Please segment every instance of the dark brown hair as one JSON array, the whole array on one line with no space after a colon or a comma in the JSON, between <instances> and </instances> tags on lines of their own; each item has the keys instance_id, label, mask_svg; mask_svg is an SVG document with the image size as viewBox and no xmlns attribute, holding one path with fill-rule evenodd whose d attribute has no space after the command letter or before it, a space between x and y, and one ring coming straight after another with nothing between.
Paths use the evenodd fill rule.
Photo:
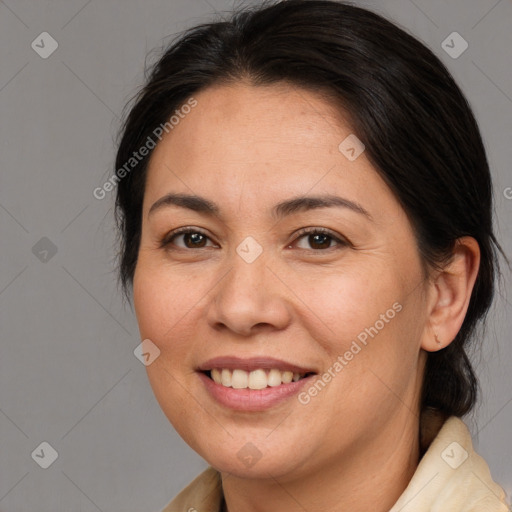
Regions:
<instances>
[{"instance_id":1,"label":"dark brown hair","mask_svg":"<svg viewBox=\"0 0 512 512\"><path fill-rule=\"evenodd\" d=\"M321 0L287 0L238 10L227 20L203 24L188 30L170 45L152 69L143 88L136 97L124 124L117 154L116 169L121 169L137 149L142 147L157 127L165 124L173 113L193 95L214 84L231 83L244 80L256 86L285 82L310 90L327 92L350 117L353 131L366 147L365 153L400 202L412 223L424 264L429 268L439 268L450 259L456 239L467 235L475 238L480 246L481 264L465 320L454 341L441 351L429 353L424 378L422 406L434 408L446 414L462 416L474 406L477 393L477 381L466 352L467 346L475 336L475 327L488 311L493 297L499 245L492 231L492 184L483 142L470 106L445 66L429 49L402 29L373 12L344 3ZM121 241L120 280L127 295L133 280L141 233L141 216L147 166L151 152L118 184L116 210Z\"/></svg>"}]
</instances>

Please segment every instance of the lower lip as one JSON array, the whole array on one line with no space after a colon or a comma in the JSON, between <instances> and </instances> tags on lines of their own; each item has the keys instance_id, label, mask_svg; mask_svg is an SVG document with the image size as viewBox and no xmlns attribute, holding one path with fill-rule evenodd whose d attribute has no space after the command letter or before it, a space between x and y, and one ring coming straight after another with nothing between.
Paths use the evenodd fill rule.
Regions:
<instances>
[{"instance_id":1,"label":"lower lip","mask_svg":"<svg viewBox=\"0 0 512 512\"><path fill-rule=\"evenodd\" d=\"M210 395L220 404L233 410L242 411L262 411L278 405L296 395L300 390L314 375L306 377L296 382L292 382L274 387L268 387L260 390L244 389L236 389L224 386L215 382L202 372L198 372L199 377L203 382Z\"/></svg>"}]
</instances>

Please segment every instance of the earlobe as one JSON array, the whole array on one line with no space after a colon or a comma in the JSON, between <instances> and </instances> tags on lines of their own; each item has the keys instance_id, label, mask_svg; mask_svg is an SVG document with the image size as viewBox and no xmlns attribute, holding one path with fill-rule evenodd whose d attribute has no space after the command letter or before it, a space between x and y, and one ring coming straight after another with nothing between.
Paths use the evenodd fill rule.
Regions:
<instances>
[{"instance_id":1,"label":"earlobe","mask_svg":"<svg viewBox=\"0 0 512 512\"><path fill-rule=\"evenodd\" d=\"M421 348L430 352L441 350L450 344L455 338L463 323L477 276L480 262L480 250L477 241L471 237L463 237L458 239L454 247L452 259L437 275L431 285L431 296L426 327L424 331Z\"/></svg>"}]
</instances>

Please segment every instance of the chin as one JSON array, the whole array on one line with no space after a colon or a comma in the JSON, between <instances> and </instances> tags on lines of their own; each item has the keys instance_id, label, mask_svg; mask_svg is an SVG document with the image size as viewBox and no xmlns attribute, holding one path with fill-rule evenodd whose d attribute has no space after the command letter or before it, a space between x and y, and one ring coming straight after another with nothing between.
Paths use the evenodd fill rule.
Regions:
<instances>
[{"instance_id":1,"label":"chin","mask_svg":"<svg viewBox=\"0 0 512 512\"><path fill-rule=\"evenodd\" d=\"M238 437L230 437L223 442L216 442L206 445L201 441L199 445L193 442L189 444L207 463L219 471L240 478L260 479L277 478L282 478L295 473L301 468L307 465L306 452L288 436L288 444L285 444L285 439L276 436L272 442L267 437L269 432L265 431L257 439L254 435L252 442L246 435Z\"/></svg>"},{"instance_id":2,"label":"chin","mask_svg":"<svg viewBox=\"0 0 512 512\"><path fill-rule=\"evenodd\" d=\"M220 472L239 478L246 479L263 479L281 478L293 472L294 468L288 463L278 462L275 460L265 459L265 455L250 457L246 454L241 461L237 456L233 457L232 453L215 456L205 459L208 463Z\"/></svg>"}]
</instances>

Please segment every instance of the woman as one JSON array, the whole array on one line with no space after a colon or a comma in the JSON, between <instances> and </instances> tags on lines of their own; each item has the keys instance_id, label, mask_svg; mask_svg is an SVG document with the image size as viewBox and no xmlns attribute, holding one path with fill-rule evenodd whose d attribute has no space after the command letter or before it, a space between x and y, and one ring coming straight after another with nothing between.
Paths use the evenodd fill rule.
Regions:
<instances>
[{"instance_id":1,"label":"woman","mask_svg":"<svg viewBox=\"0 0 512 512\"><path fill-rule=\"evenodd\" d=\"M483 144L471 109L447 70L425 46L380 16L359 8L331 1L289 0L242 11L228 21L197 26L171 45L153 70L127 117L116 161L118 177L117 209L122 243L120 276L128 294L132 286L135 310L148 361L148 378L162 409L183 439L212 466L166 506L165 511L413 511L506 511L504 492L492 479L485 461L473 450L468 429L460 418L475 405L477 383L465 350L491 303L498 246L493 233L491 180Z\"/></svg>"}]
</instances>

